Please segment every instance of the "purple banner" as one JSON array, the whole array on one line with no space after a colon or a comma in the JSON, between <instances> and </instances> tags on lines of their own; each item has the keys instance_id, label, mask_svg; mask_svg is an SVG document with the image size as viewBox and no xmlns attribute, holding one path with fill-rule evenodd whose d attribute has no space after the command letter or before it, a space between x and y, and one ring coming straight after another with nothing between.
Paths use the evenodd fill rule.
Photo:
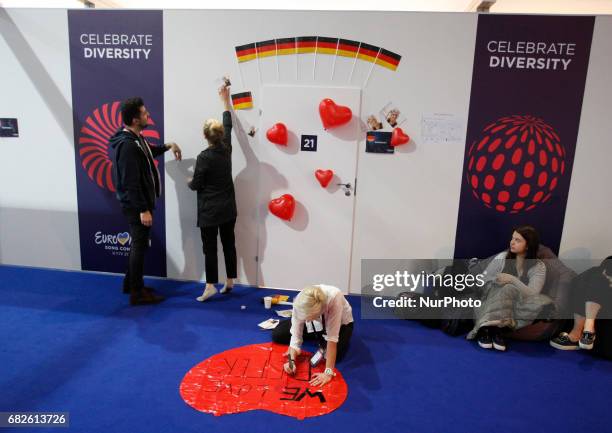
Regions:
<instances>
[{"instance_id":1,"label":"purple banner","mask_svg":"<svg viewBox=\"0 0 612 433\"><path fill-rule=\"evenodd\" d=\"M455 258L485 257L508 248L512 227L526 224L534 226L541 235L541 241L557 254L560 245L580 118L595 17L547 16L479 15L471 93L455 249Z\"/></svg>"},{"instance_id":2,"label":"purple banner","mask_svg":"<svg viewBox=\"0 0 612 433\"><path fill-rule=\"evenodd\" d=\"M122 126L120 106L122 100L135 96L143 97L153 123L143 133L153 145L163 145L163 11L89 11L69 10L68 15L69 29L76 169L81 257L82 270L125 273L131 240L127 223L121 212L111 174L113 156L107 140ZM145 262L145 275L166 276L165 203L163 197L157 201L150 249ZM162 158L158 158L163 190L164 183L164 166Z\"/></svg>"}]
</instances>

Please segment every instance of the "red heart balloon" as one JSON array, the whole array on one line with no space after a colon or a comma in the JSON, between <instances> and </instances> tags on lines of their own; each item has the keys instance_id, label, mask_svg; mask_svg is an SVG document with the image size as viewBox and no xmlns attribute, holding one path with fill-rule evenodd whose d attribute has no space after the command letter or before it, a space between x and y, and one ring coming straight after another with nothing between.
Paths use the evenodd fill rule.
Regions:
<instances>
[{"instance_id":1,"label":"red heart balloon","mask_svg":"<svg viewBox=\"0 0 612 433\"><path fill-rule=\"evenodd\" d=\"M295 208L295 201L294 197L290 194L285 194L280 197L270 201L268 207L271 213L284 220L291 220L294 214Z\"/></svg>"},{"instance_id":2,"label":"red heart balloon","mask_svg":"<svg viewBox=\"0 0 612 433\"><path fill-rule=\"evenodd\" d=\"M268 129L266 135L269 141L273 142L273 143L286 146L288 141L288 135L286 126L282 123L276 123L272 128Z\"/></svg>"},{"instance_id":3,"label":"red heart balloon","mask_svg":"<svg viewBox=\"0 0 612 433\"><path fill-rule=\"evenodd\" d=\"M406 134L404 132L401 128L398 127L393 130L391 141L391 146L397 146L408 143L410 141L410 137Z\"/></svg>"},{"instance_id":4,"label":"red heart balloon","mask_svg":"<svg viewBox=\"0 0 612 433\"><path fill-rule=\"evenodd\" d=\"M319 113L325 129L328 129L342 125L349 122L352 117L352 112L349 107L337 105L332 99L328 98L322 100L319 106Z\"/></svg>"},{"instance_id":5,"label":"red heart balloon","mask_svg":"<svg viewBox=\"0 0 612 433\"><path fill-rule=\"evenodd\" d=\"M325 170L319 169L315 171L315 176L323 188L326 188L332 179L334 174L335 173L331 170Z\"/></svg>"}]
</instances>

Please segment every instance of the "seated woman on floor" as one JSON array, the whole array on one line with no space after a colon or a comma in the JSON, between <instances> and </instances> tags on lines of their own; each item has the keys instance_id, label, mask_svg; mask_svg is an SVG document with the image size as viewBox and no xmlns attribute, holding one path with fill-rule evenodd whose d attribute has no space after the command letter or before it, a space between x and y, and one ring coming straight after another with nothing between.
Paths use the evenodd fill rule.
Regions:
<instances>
[{"instance_id":1,"label":"seated woman on floor","mask_svg":"<svg viewBox=\"0 0 612 433\"><path fill-rule=\"evenodd\" d=\"M612 305L612 256L608 256L600 265L589 269L577 276L572 282L571 303L574 315L573 329L568 333L564 331L550 341L551 346L561 350L593 349L596 338L595 324L597 316L602 312L610 316Z\"/></svg>"},{"instance_id":2,"label":"seated woman on floor","mask_svg":"<svg viewBox=\"0 0 612 433\"><path fill-rule=\"evenodd\" d=\"M296 297L293 304L292 318L282 322L273 330L272 338L275 343L289 345L287 355L289 359L284 368L287 373L292 375L296 373L295 360L300 353L303 340L318 340L325 358L325 373L315 373L310 383L314 386L321 386L330 381L335 375L334 369L336 362L341 360L346 353L353 329L353 323L352 308L338 287L321 284L304 288Z\"/></svg>"},{"instance_id":3,"label":"seated woman on floor","mask_svg":"<svg viewBox=\"0 0 612 433\"><path fill-rule=\"evenodd\" d=\"M472 339L476 338L480 347L487 349L494 348L501 351L506 351L506 343L503 337L503 332L516 330L528 325L534 321L543 307L551 303L551 299L540 293L544 285L546 277L546 268L543 262L537 259L537 253L539 245L539 236L536 230L530 226L522 226L515 229L512 234L509 249L498 254L489 264L484 272L485 285L481 297L482 305L474 310L475 314L475 325L472 331L468 334L467 338Z\"/></svg>"}]
</instances>

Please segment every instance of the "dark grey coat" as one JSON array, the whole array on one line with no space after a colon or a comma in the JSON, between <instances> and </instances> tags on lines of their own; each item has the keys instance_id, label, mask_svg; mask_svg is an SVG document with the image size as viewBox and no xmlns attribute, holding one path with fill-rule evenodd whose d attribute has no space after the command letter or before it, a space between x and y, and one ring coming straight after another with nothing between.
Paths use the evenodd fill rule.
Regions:
<instances>
[{"instance_id":1,"label":"dark grey coat","mask_svg":"<svg viewBox=\"0 0 612 433\"><path fill-rule=\"evenodd\" d=\"M221 144L207 148L198 155L195 167L193 179L189 184L190 189L197 191L197 227L206 227L220 225L237 217L237 212L234 187L232 175L232 165L231 156L232 152L231 139L232 120L230 111L224 111L223 116L224 135Z\"/></svg>"}]
</instances>

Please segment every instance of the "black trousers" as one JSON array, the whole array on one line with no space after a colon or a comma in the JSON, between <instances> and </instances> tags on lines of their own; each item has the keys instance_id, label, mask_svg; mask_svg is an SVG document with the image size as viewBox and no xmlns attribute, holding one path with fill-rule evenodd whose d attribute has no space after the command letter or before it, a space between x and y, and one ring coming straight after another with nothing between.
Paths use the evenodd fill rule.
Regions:
<instances>
[{"instance_id":1,"label":"black trousers","mask_svg":"<svg viewBox=\"0 0 612 433\"><path fill-rule=\"evenodd\" d=\"M123 288L133 293L140 292L144 286L144 281L143 277L144 271L144 257L146 252L149 247L151 228L143 225L140 219L140 214L137 210L123 209L123 213L126 218L129 225L129 229L131 240L131 246L129 255L127 271L123 281Z\"/></svg>"},{"instance_id":2,"label":"black trousers","mask_svg":"<svg viewBox=\"0 0 612 433\"><path fill-rule=\"evenodd\" d=\"M599 304L601 307L598 318L610 318L612 303L612 290L607 279L603 276L601 267L593 267L578 275L572 282L572 290L570 299L572 311L582 316L585 316L585 302L593 302Z\"/></svg>"},{"instance_id":3,"label":"black trousers","mask_svg":"<svg viewBox=\"0 0 612 433\"><path fill-rule=\"evenodd\" d=\"M339 332L339 340L337 344L337 350L336 361L340 362L345 355L348 349L353 330L353 322L346 325L341 325ZM291 337L290 328L291 330L291 319L287 319L279 323L272 333L272 340L278 344L289 345ZM319 343L325 347L326 342L321 335L326 332L312 333L308 333L305 325L304 324L303 335L304 341L316 341L320 339Z\"/></svg>"},{"instance_id":4,"label":"black trousers","mask_svg":"<svg viewBox=\"0 0 612 433\"><path fill-rule=\"evenodd\" d=\"M203 251L205 258L205 263L206 283L210 284L214 284L218 283L217 235L219 233L223 249L227 278L237 278L237 264L234 229L236 220L234 219L222 224L214 226L200 227L202 243L203 243Z\"/></svg>"}]
</instances>

